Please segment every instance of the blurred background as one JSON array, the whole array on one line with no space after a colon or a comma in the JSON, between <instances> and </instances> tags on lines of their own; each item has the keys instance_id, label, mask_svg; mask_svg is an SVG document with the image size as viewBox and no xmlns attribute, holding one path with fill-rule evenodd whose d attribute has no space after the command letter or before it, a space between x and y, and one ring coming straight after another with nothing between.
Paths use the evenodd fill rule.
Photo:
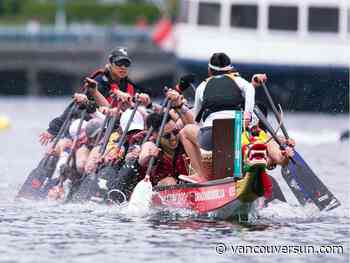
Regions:
<instances>
[{"instance_id":1,"label":"blurred background","mask_svg":"<svg viewBox=\"0 0 350 263\"><path fill-rule=\"evenodd\" d=\"M183 73L192 72L198 74L198 82L207 75L207 62L213 52L222 51L229 54L233 63L242 76L249 80L254 73L266 73L269 78L269 87L277 101L281 103L284 109L290 111L349 112L350 20L350 1L346 0L221 0L167 0L128 0L0 0L0 96L66 96L72 94L84 78L97 69L104 66L109 52L116 46L127 47L134 61L131 71L131 78L137 83L152 89L153 96L160 95L163 85L172 85ZM264 98L259 89L258 97Z\"/></svg>"}]
</instances>

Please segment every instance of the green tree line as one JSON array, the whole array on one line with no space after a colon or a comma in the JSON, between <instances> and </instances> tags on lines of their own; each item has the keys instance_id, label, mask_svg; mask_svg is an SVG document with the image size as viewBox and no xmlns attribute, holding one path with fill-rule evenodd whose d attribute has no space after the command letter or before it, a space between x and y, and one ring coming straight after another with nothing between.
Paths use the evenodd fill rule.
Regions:
<instances>
[{"instance_id":1,"label":"green tree line","mask_svg":"<svg viewBox=\"0 0 350 263\"><path fill-rule=\"evenodd\" d=\"M160 17L161 13L157 6L141 1L136 0L118 4L108 3L101 4L96 0L66 0L64 5L67 21L68 23L77 22L85 22L87 21L101 25L124 24L133 24L141 17L145 18L149 23L153 23ZM53 24L55 21L55 15L58 7L56 0L0 0L0 24L18 24L25 23L30 19L36 19L45 24Z\"/></svg>"}]
</instances>

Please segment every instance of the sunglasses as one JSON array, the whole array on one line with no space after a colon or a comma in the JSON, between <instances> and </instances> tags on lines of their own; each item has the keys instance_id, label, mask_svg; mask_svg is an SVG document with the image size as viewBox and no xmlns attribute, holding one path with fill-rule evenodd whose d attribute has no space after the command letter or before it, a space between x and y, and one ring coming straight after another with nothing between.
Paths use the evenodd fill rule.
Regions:
<instances>
[{"instance_id":1,"label":"sunglasses","mask_svg":"<svg viewBox=\"0 0 350 263\"><path fill-rule=\"evenodd\" d=\"M119 67L123 66L127 68L130 67L131 63L130 62L126 60L124 60L120 61L114 62L114 65Z\"/></svg>"},{"instance_id":2,"label":"sunglasses","mask_svg":"<svg viewBox=\"0 0 350 263\"><path fill-rule=\"evenodd\" d=\"M168 140L171 139L172 135L173 136L179 135L178 134L180 130L176 129L172 130L171 132L163 134L163 137Z\"/></svg>"}]
</instances>

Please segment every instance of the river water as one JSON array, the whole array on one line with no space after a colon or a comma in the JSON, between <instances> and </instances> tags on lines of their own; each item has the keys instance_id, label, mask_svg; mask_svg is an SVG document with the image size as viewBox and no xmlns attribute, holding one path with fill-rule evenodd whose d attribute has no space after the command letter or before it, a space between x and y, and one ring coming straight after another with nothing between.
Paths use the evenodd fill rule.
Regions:
<instances>
[{"instance_id":1,"label":"river water","mask_svg":"<svg viewBox=\"0 0 350 263\"><path fill-rule=\"evenodd\" d=\"M146 216L132 216L117 209L94 204L78 205L61 205L43 202L39 203L30 202L20 203L13 202L13 197L31 170L35 167L42 156L43 150L37 139L39 133L46 128L48 121L60 113L67 103L69 99L0 98L0 114L8 117L11 122L11 129L0 131L0 262L151 262L235 262L273 262L277 261L290 262L349 262L349 225L350 221L349 198L350 181L349 142L339 142L340 133L349 127L349 115L343 115L292 113L285 115L285 123L289 130L290 135L296 139L298 152L303 156L321 179L337 197L343 205L333 211L320 213L311 207L300 207L277 170L273 174L280 184L288 200L289 204L275 203L257 212L258 219L253 225L247 226L229 222L196 221L185 216L168 216L153 212ZM320 252L331 252L329 247L321 249L326 245L336 245L331 253L324 254ZM305 246L309 246L309 254L300 252L306 252ZM273 245L275 250L271 251Z\"/></svg>"}]
</instances>

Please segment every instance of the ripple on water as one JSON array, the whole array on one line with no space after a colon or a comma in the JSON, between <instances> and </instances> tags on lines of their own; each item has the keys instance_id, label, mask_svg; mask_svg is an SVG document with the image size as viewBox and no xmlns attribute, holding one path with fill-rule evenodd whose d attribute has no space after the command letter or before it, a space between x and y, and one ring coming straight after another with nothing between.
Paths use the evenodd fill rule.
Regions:
<instances>
[{"instance_id":1,"label":"ripple on water","mask_svg":"<svg viewBox=\"0 0 350 263\"><path fill-rule=\"evenodd\" d=\"M49 120L57 115L63 110L68 99L55 100L49 99L10 99L0 99L2 112L11 118L13 128L0 134L1 145L0 160L0 235L0 263L9 262L24 262L28 263L47 262L85 262L89 263L102 262L150 262L154 263L187 262L195 263L212 262L305 262L309 263L330 262L349 262L349 209L350 167L348 159L349 143L338 143L335 136L348 126L348 115L286 114L285 123L290 129L291 136L296 138L298 152L305 158L316 173L342 203L342 206L330 212L319 212L296 205L296 200L283 182L278 171L273 172L290 204L275 203L271 206L258 212L258 221L253 225L241 225L231 222L195 220L185 210L169 214L156 211L142 217L133 217L117 209L91 204L79 205L75 204L61 205L45 202L13 202L13 198L26 176L36 166L42 155L43 150L37 142L37 135L45 128ZM345 247L346 255L288 255L284 254L264 255L238 255L231 252L229 246L246 245L250 246L263 245L318 245L339 244ZM219 243L225 243L229 248L224 255L216 255L215 246ZM50 108L51 112L41 110Z\"/></svg>"}]
</instances>

